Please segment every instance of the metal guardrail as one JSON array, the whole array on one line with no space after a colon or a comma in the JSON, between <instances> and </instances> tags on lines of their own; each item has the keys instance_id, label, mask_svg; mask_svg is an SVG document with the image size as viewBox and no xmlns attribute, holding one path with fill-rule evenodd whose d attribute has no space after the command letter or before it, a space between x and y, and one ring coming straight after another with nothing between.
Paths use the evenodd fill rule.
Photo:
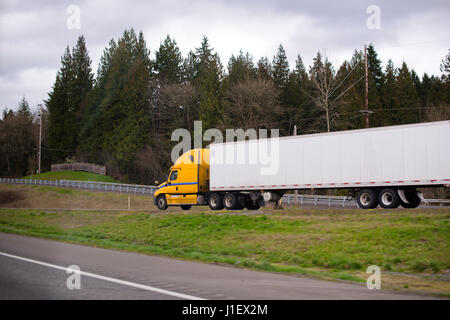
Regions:
<instances>
[{"instance_id":1,"label":"metal guardrail","mask_svg":"<svg viewBox=\"0 0 450 320\"><path fill-rule=\"evenodd\" d=\"M24 179L4 178L0 178L0 183L17 184L31 185L50 186L79 189L91 191L114 192L121 193L125 193L139 195L148 195L153 196L156 190L156 186L137 185L127 184L111 183L88 181L62 180L44 180Z\"/></svg>"},{"instance_id":2,"label":"metal guardrail","mask_svg":"<svg viewBox=\"0 0 450 320\"><path fill-rule=\"evenodd\" d=\"M333 206L350 207L358 208L358 205L356 199L346 196L334 196L312 195L306 195L299 194L297 197L297 205L304 206L302 205L324 206L324 205L329 207ZM425 199L425 202L422 202L421 207L431 207L438 206L442 207L445 206L450 205L450 200L442 199ZM295 194L285 194L282 199L282 204L291 205L296 205L295 200Z\"/></svg>"},{"instance_id":3,"label":"metal guardrail","mask_svg":"<svg viewBox=\"0 0 450 320\"><path fill-rule=\"evenodd\" d=\"M349 207L358 208L358 205L355 199L345 196L334 196L312 195L305 195L301 194L297 195L297 204L295 198L295 194L285 194L282 199L282 204L292 205L296 205L296 204L301 206L306 205L311 205L315 206L320 205L322 206L325 205L329 207L334 206Z\"/></svg>"}]
</instances>

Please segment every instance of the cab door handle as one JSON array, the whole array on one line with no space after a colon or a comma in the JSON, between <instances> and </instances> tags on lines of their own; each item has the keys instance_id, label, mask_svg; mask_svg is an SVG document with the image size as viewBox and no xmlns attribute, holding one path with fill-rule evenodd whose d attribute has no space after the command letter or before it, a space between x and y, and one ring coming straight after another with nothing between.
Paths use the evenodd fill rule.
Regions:
<instances>
[{"instance_id":1,"label":"cab door handle","mask_svg":"<svg viewBox=\"0 0 450 320\"><path fill-rule=\"evenodd\" d=\"M176 187L176 191L178 191L178 187Z\"/></svg>"}]
</instances>

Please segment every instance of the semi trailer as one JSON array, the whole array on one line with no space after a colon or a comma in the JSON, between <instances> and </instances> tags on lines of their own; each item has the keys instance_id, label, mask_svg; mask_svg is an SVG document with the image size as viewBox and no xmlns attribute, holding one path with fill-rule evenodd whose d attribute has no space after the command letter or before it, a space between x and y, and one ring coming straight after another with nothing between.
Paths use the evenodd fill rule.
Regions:
<instances>
[{"instance_id":1,"label":"semi trailer","mask_svg":"<svg viewBox=\"0 0 450 320\"><path fill-rule=\"evenodd\" d=\"M267 202L278 202L288 190L346 189L355 196L359 207L365 209L375 208L379 205L384 208L414 208L419 206L424 197L416 188L432 188L450 185L450 120L415 124L275 138L247 140L224 143L214 143L205 149L193 149L183 154L170 169L167 181L157 186L157 190L154 195L154 204L163 211L169 206L178 206L187 211L193 206L208 205L212 210L229 209L240 209L257 210Z\"/></svg>"}]
</instances>

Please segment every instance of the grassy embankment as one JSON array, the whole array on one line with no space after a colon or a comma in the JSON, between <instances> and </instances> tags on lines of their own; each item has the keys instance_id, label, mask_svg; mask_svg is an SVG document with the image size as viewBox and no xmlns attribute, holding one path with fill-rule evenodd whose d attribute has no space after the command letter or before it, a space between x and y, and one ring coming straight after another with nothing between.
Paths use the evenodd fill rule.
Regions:
<instances>
[{"instance_id":1,"label":"grassy embankment","mask_svg":"<svg viewBox=\"0 0 450 320\"><path fill-rule=\"evenodd\" d=\"M98 174L80 171L56 171L52 172L46 172L39 174L29 176L22 178L24 179L47 180L68 180L85 181L108 182L114 183L118 181L111 177Z\"/></svg>"},{"instance_id":2,"label":"grassy embankment","mask_svg":"<svg viewBox=\"0 0 450 320\"><path fill-rule=\"evenodd\" d=\"M364 282L368 275L365 271L369 265L379 265L382 270L382 287L386 288L435 293L450 296L450 247L450 208L402 210L357 210L329 209L319 210L290 208L279 211L265 208L256 212L240 211L233 212L227 211L213 212L204 207L199 207L187 212L172 208L163 213L153 207L150 197L142 196L133 197L132 202L138 210L126 211L127 195L84 192L76 190L30 186L10 186L0 185L0 194L7 192L21 194L23 199L0 205L6 207L34 207L38 198L49 202L47 207L98 208L104 205L108 208L123 209L115 211L72 211L66 210L0 209L0 231L29 235L83 244L208 262L221 263L260 270L304 274L329 279L340 279Z\"/></svg>"}]
</instances>

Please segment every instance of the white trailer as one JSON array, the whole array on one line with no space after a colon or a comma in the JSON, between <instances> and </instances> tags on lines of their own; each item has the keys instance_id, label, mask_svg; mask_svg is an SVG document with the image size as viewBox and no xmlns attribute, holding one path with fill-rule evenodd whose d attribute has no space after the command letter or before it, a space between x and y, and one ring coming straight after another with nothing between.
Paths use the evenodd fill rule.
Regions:
<instances>
[{"instance_id":1,"label":"white trailer","mask_svg":"<svg viewBox=\"0 0 450 320\"><path fill-rule=\"evenodd\" d=\"M406 207L417 207L421 200L421 194L416 192L415 187L442 187L450 184L450 120L425 123L305 135L270 139L264 139L218 144L211 144L210 149L210 192L248 193L255 197L263 192L265 201L278 201L287 190L304 189L344 188L358 191L357 200L360 208L373 208L380 204L383 208Z\"/></svg>"}]
</instances>

